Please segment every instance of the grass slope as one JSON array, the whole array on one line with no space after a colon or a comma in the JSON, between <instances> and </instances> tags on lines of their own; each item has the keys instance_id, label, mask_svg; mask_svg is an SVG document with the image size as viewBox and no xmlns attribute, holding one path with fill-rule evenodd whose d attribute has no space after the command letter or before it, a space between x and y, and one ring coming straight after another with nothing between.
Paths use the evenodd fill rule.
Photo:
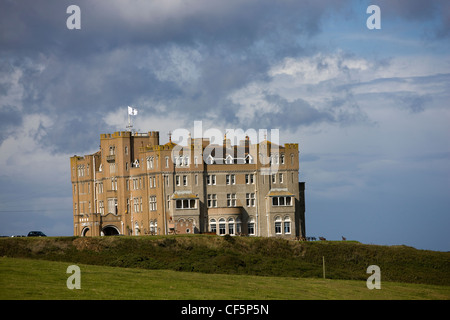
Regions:
<instances>
[{"instance_id":1,"label":"grass slope","mask_svg":"<svg viewBox=\"0 0 450 320\"><path fill-rule=\"evenodd\" d=\"M37 238L0 238L0 256L39 259L69 262L76 264L85 264L132 268L168 270L191 272L285 277L322 278L322 257L325 257L327 279L358 280L366 281L369 276L366 272L368 265L379 265L382 281L444 285L450 286L450 253L422 250L404 246L389 246L367 245L354 242L300 242L274 238L240 237L224 237L201 235L189 236L108 237L85 238L73 237Z\"/></svg>"},{"instance_id":2,"label":"grass slope","mask_svg":"<svg viewBox=\"0 0 450 320\"><path fill-rule=\"evenodd\" d=\"M288 300L315 299L319 300L332 299L354 300L375 299L391 300L396 299L408 300L427 299L450 300L450 287L446 286L426 285L383 282L381 290L368 290L364 281L276 277L193 273L164 270L150 270L99 266L79 264L81 272L81 289L69 290L66 285L67 278L71 275L66 273L69 263L61 262L2 257L0 261L0 281L1 285L0 300L27 300L38 299L43 300L90 299L101 300L105 299L174 300L275 300L279 299Z\"/></svg>"}]
</instances>

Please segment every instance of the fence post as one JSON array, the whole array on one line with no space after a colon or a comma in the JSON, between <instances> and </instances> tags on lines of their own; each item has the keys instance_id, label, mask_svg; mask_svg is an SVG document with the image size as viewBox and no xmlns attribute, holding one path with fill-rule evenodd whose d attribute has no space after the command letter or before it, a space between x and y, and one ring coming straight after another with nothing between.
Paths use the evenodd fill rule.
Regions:
<instances>
[{"instance_id":1,"label":"fence post","mask_svg":"<svg viewBox=\"0 0 450 320\"><path fill-rule=\"evenodd\" d=\"M325 279L325 259L323 255L323 279Z\"/></svg>"}]
</instances>

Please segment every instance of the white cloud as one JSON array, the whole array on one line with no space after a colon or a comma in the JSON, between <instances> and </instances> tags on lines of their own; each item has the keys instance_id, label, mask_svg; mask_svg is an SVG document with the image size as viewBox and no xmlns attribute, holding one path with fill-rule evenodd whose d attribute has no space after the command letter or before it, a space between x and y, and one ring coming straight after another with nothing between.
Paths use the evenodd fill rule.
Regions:
<instances>
[{"instance_id":1,"label":"white cloud","mask_svg":"<svg viewBox=\"0 0 450 320\"><path fill-rule=\"evenodd\" d=\"M69 159L71 155L67 154L53 154L51 150L40 144L40 139L45 139L46 136L45 129L51 127L52 122L50 118L46 116L38 114L24 115L23 125L20 130L15 134L9 135L0 146L0 166L2 170L1 176L5 178L12 179L30 186L34 185L38 188L45 186L67 185L70 180L69 171L70 164Z\"/></svg>"},{"instance_id":2,"label":"white cloud","mask_svg":"<svg viewBox=\"0 0 450 320\"><path fill-rule=\"evenodd\" d=\"M307 57L293 58L289 57L284 59L283 62L273 67L269 72L270 76L275 77L284 75L291 76L290 80L294 80L293 84L298 85L318 84L321 82L354 75L356 73L362 72L370 68L371 68L371 63L365 59L352 57L347 57L340 52L330 54L318 53L311 57Z\"/></svg>"}]
</instances>

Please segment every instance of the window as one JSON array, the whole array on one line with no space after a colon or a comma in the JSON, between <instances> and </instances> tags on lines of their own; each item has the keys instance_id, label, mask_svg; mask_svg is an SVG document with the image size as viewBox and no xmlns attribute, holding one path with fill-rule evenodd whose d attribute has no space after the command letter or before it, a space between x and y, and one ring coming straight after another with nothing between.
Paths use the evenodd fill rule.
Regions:
<instances>
[{"instance_id":1,"label":"window","mask_svg":"<svg viewBox=\"0 0 450 320\"><path fill-rule=\"evenodd\" d=\"M208 194L207 197L207 205L209 208L213 207L217 207L217 194Z\"/></svg>"},{"instance_id":2,"label":"window","mask_svg":"<svg viewBox=\"0 0 450 320\"><path fill-rule=\"evenodd\" d=\"M246 184L254 184L254 174L246 174L245 177Z\"/></svg>"},{"instance_id":3,"label":"window","mask_svg":"<svg viewBox=\"0 0 450 320\"><path fill-rule=\"evenodd\" d=\"M179 209L195 209L196 207L196 200L194 199L177 199L176 202L176 208Z\"/></svg>"},{"instance_id":4,"label":"window","mask_svg":"<svg viewBox=\"0 0 450 320\"><path fill-rule=\"evenodd\" d=\"M155 229L154 222L152 221L150 221L149 228L150 234L153 234L151 235L155 234Z\"/></svg>"},{"instance_id":5,"label":"window","mask_svg":"<svg viewBox=\"0 0 450 320\"><path fill-rule=\"evenodd\" d=\"M248 222L248 234L251 235L255 235L255 225L254 218L250 218L250 220Z\"/></svg>"},{"instance_id":6,"label":"window","mask_svg":"<svg viewBox=\"0 0 450 320\"><path fill-rule=\"evenodd\" d=\"M255 207L255 193L246 193L246 203L247 207Z\"/></svg>"},{"instance_id":7,"label":"window","mask_svg":"<svg viewBox=\"0 0 450 320\"><path fill-rule=\"evenodd\" d=\"M275 197L272 197L272 205L275 206L291 206L292 204L292 197L290 196L279 196Z\"/></svg>"},{"instance_id":8,"label":"window","mask_svg":"<svg viewBox=\"0 0 450 320\"><path fill-rule=\"evenodd\" d=\"M248 164L252 164L253 162L253 158L249 155L247 155L245 159L245 163Z\"/></svg>"},{"instance_id":9,"label":"window","mask_svg":"<svg viewBox=\"0 0 450 320\"><path fill-rule=\"evenodd\" d=\"M283 154L281 154L280 159L281 164L284 164L285 162L285 155Z\"/></svg>"},{"instance_id":10,"label":"window","mask_svg":"<svg viewBox=\"0 0 450 320\"><path fill-rule=\"evenodd\" d=\"M294 163L294 154L292 154L290 155L291 159L291 165L295 164Z\"/></svg>"},{"instance_id":11,"label":"window","mask_svg":"<svg viewBox=\"0 0 450 320\"><path fill-rule=\"evenodd\" d=\"M236 205L236 194L232 193L234 194L227 194L227 207L235 207Z\"/></svg>"},{"instance_id":12,"label":"window","mask_svg":"<svg viewBox=\"0 0 450 320\"><path fill-rule=\"evenodd\" d=\"M180 186L180 176L178 175L177 174L175 178L176 180L176 186Z\"/></svg>"},{"instance_id":13,"label":"window","mask_svg":"<svg viewBox=\"0 0 450 320\"><path fill-rule=\"evenodd\" d=\"M286 217L284 220L284 233L286 234L290 234L291 232L291 224L290 217Z\"/></svg>"},{"instance_id":14,"label":"window","mask_svg":"<svg viewBox=\"0 0 450 320\"><path fill-rule=\"evenodd\" d=\"M206 163L209 164L214 164L214 159L210 154L207 158Z\"/></svg>"},{"instance_id":15,"label":"window","mask_svg":"<svg viewBox=\"0 0 450 320\"><path fill-rule=\"evenodd\" d=\"M226 158L225 163L228 164L233 164L233 157L230 155L229 154Z\"/></svg>"},{"instance_id":16,"label":"window","mask_svg":"<svg viewBox=\"0 0 450 320\"><path fill-rule=\"evenodd\" d=\"M276 183L276 174L272 174L272 183Z\"/></svg>"},{"instance_id":17,"label":"window","mask_svg":"<svg viewBox=\"0 0 450 320\"><path fill-rule=\"evenodd\" d=\"M280 217L277 217L275 220L275 232L276 234L280 234L282 233L281 228L281 226L282 222Z\"/></svg>"},{"instance_id":18,"label":"window","mask_svg":"<svg viewBox=\"0 0 450 320\"><path fill-rule=\"evenodd\" d=\"M157 203L156 196L150 196L149 199L149 207L150 211L156 211L157 209Z\"/></svg>"},{"instance_id":19,"label":"window","mask_svg":"<svg viewBox=\"0 0 450 320\"><path fill-rule=\"evenodd\" d=\"M138 213L139 211L139 198L135 197L137 198L133 198L133 208L135 213Z\"/></svg>"},{"instance_id":20,"label":"window","mask_svg":"<svg viewBox=\"0 0 450 320\"><path fill-rule=\"evenodd\" d=\"M233 174L229 175L226 175L226 184L229 185L231 184L232 185L236 184L235 183L235 175Z\"/></svg>"},{"instance_id":21,"label":"window","mask_svg":"<svg viewBox=\"0 0 450 320\"><path fill-rule=\"evenodd\" d=\"M233 235L235 234L234 225L234 220L233 218L229 218L228 221L228 234Z\"/></svg>"},{"instance_id":22,"label":"window","mask_svg":"<svg viewBox=\"0 0 450 320\"><path fill-rule=\"evenodd\" d=\"M221 218L220 220L219 218L219 235L223 235L226 234L226 228L225 219Z\"/></svg>"},{"instance_id":23,"label":"window","mask_svg":"<svg viewBox=\"0 0 450 320\"><path fill-rule=\"evenodd\" d=\"M183 175L183 186L187 186L187 176L185 175Z\"/></svg>"},{"instance_id":24,"label":"window","mask_svg":"<svg viewBox=\"0 0 450 320\"><path fill-rule=\"evenodd\" d=\"M108 201L108 213L118 214L117 213L117 198L109 198Z\"/></svg>"},{"instance_id":25,"label":"window","mask_svg":"<svg viewBox=\"0 0 450 320\"><path fill-rule=\"evenodd\" d=\"M102 216L104 213L104 203L103 201L99 201L99 212Z\"/></svg>"},{"instance_id":26,"label":"window","mask_svg":"<svg viewBox=\"0 0 450 320\"><path fill-rule=\"evenodd\" d=\"M167 155L165 158L165 167L168 168L169 166L169 158Z\"/></svg>"},{"instance_id":27,"label":"window","mask_svg":"<svg viewBox=\"0 0 450 320\"><path fill-rule=\"evenodd\" d=\"M283 174L281 173L279 173L279 183L283 183Z\"/></svg>"},{"instance_id":28,"label":"window","mask_svg":"<svg viewBox=\"0 0 450 320\"><path fill-rule=\"evenodd\" d=\"M207 184L210 185L216 185L216 176L214 175L208 175L206 176Z\"/></svg>"},{"instance_id":29,"label":"window","mask_svg":"<svg viewBox=\"0 0 450 320\"><path fill-rule=\"evenodd\" d=\"M189 163L189 158L187 155L184 159L184 164L185 166L189 166L190 162Z\"/></svg>"},{"instance_id":30,"label":"window","mask_svg":"<svg viewBox=\"0 0 450 320\"><path fill-rule=\"evenodd\" d=\"M214 232L215 233L217 232L216 225L216 221L215 219L211 219L210 222L210 232Z\"/></svg>"},{"instance_id":31,"label":"window","mask_svg":"<svg viewBox=\"0 0 450 320\"><path fill-rule=\"evenodd\" d=\"M152 157L147 157L147 169L153 169L154 158Z\"/></svg>"}]
</instances>

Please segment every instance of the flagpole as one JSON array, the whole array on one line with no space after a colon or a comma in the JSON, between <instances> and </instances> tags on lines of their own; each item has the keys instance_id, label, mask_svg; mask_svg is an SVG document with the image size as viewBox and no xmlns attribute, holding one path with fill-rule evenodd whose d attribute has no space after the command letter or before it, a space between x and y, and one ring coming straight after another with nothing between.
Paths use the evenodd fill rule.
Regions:
<instances>
[{"instance_id":1,"label":"flagpole","mask_svg":"<svg viewBox=\"0 0 450 320\"><path fill-rule=\"evenodd\" d=\"M130 108L129 106L127 110L128 118L128 122L127 129L128 131L132 131L132 127L130 113L129 108Z\"/></svg>"}]
</instances>

